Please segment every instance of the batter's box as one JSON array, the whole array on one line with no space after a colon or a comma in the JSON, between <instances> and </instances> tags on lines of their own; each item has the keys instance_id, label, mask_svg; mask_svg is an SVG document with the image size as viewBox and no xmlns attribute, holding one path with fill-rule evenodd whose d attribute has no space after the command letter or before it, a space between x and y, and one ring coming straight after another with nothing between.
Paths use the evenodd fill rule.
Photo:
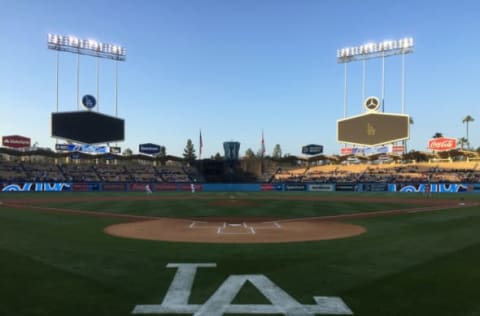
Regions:
<instances>
[{"instance_id":1,"label":"batter's box","mask_svg":"<svg viewBox=\"0 0 480 316\"><path fill-rule=\"evenodd\" d=\"M275 229L282 229L282 225L276 221L271 221L273 222L265 222L255 223L254 226L256 230L265 229L270 229L268 230Z\"/></svg>"},{"instance_id":2,"label":"batter's box","mask_svg":"<svg viewBox=\"0 0 480 316\"><path fill-rule=\"evenodd\" d=\"M250 226L246 223L245 222L241 223L230 223L224 222L223 225L217 227L217 234L220 235L252 235L256 233L254 227Z\"/></svg>"},{"instance_id":3,"label":"batter's box","mask_svg":"<svg viewBox=\"0 0 480 316\"><path fill-rule=\"evenodd\" d=\"M200 229L204 228L209 229L217 229L218 225L218 223L210 222L197 221L193 221L192 223L187 226L191 229Z\"/></svg>"}]
</instances>

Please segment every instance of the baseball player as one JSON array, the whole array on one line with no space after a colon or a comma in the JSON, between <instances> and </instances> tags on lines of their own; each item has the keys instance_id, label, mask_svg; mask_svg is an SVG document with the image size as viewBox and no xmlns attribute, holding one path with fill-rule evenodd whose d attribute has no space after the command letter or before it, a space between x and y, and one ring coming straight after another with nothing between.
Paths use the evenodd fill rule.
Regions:
<instances>
[{"instance_id":1,"label":"baseball player","mask_svg":"<svg viewBox=\"0 0 480 316\"><path fill-rule=\"evenodd\" d=\"M147 195L152 194L152 191L149 184L147 184L146 183L145 188Z\"/></svg>"}]
</instances>

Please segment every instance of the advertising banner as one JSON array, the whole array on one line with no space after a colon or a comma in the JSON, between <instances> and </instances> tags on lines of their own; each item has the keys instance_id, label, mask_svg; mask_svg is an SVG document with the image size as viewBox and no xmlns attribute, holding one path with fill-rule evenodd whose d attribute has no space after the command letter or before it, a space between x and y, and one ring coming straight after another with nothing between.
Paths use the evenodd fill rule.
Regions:
<instances>
[{"instance_id":1,"label":"advertising banner","mask_svg":"<svg viewBox=\"0 0 480 316\"><path fill-rule=\"evenodd\" d=\"M435 151L446 151L454 149L457 147L457 139L455 138L441 137L437 138L434 138L429 140L428 145L428 149Z\"/></svg>"},{"instance_id":2,"label":"advertising banner","mask_svg":"<svg viewBox=\"0 0 480 316\"><path fill-rule=\"evenodd\" d=\"M204 183L202 189L205 192L258 192L260 191L260 187L261 185L257 183L252 184L248 184L226 183L225 184L221 183Z\"/></svg>"},{"instance_id":3,"label":"advertising banner","mask_svg":"<svg viewBox=\"0 0 480 316\"><path fill-rule=\"evenodd\" d=\"M2 146L6 147L15 148L23 148L30 147L31 145L31 140L30 138L18 135L11 135L7 136L3 136L2 139Z\"/></svg>"},{"instance_id":4,"label":"advertising banner","mask_svg":"<svg viewBox=\"0 0 480 316\"><path fill-rule=\"evenodd\" d=\"M99 183L73 183L72 186L72 191L77 192L84 192L101 191L101 184Z\"/></svg>"},{"instance_id":5,"label":"advertising banner","mask_svg":"<svg viewBox=\"0 0 480 316\"><path fill-rule=\"evenodd\" d=\"M469 190L470 188L472 192L474 192L479 193L480 191L480 183L475 183L473 184L469 184Z\"/></svg>"},{"instance_id":6,"label":"advertising banner","mask_svg":"<svg viewBox=\"0 0 480 316\"><path fill-rule=\"evenodd\" d=\"M285 184L285 191L306 191L307 187L307 185L305 184Z\"/></svg>"},{"instance_id":7,"label":"advertising banner","mask_svg":"<svg viewBox=\"0 0 480 316\"><path fill-rule=\"evenodd\" d=\"M363 189L364 191L373 192L387 192L388 190L388 184L386 183L366 183L363 185Z\"/></svg>"},{"instance_id":8,"label":"advertising banner","mask_svg":"<svg viewBox=\"0 0 480 316\"><path fill-rule=\"evenodd\" d=\"M142 192L140 191L146 192L147 188L146 190L147 183L131 183L129 187L129 190L135 192ZM152 185L149 186L152 187Z\"/></svg>"},{"instance_id":9,"label":"advertising banner","mask_svg":"<svg viewBox=\"0 0 480 316\"><path fill-rule=\"evenodd\" d=\"M392 151L392 147L390 146L380 146L376 147L365 147L364 150L363 154L368 156L369 155L380 154L384 154L389 153Z\"/></svg>"},{"instance_id":10,"label":"advertising banner","mask_svg":"<svg viewBox=\"0 0 480 316\"><path fill-rule=\"evenodd\" d=\"M359 189L359 185L354 183L337 183L335 186L335 191L349 191L351 192L356 191L360 191Z\"/></svg>"},{"instance_id":11,"label":"advertising banner","mask_svg":"<svg viewBox=\"0 0 480 316\"><path fill-rule=\"evenodd\" d=\"M385 146L365 147L347 147L341 148L341 155L349 155L353 154L364 155L368 156L369 155L380 154L393 153L391 152L398 153L403 153L404 149L404 146L400 146L384 145Z\"/></svg>"},{"instance_id":12,"label":"advertising banner","mask_svg":"<svg viewBox=\"0 0 480 316\"><path fill-rule=\"evenodd\" d=\"M98 146L82 144L71 144L61 143L55 145L55 149L58 151L79 152L89 153L100 154L108 153L110 149L106 146Z\"/></svg>"},{"instance_id":13,"label":"advertising banner","mask_svg":"<svg viewBox=\"0 0 480 316\"><path fill-rule=\"evenodd\" d=\"M62 143L58 143L56 144L55 145L55 150L60 151L70 151L69 149L69 145L71 144Z\"/></svg>"},{"instance_id":14,"label":"advertising banner","mask_svg":"<svg viewBox=\"0 0 480 316\"><path fill-rule=\"evenodd\" d=\"M472 185L460 183L430 183L430 192L435 193L449 193L468 192L472 192L474 188ZM420 183L416 184L388 184L388 192L416 192L421 193L425 192L425 189L428 184L424 183Z\"/></svg>"},{"instance_id":15,"label":"advertising banner","mask_svg":"<svg viewBox=\"0 0 480 316\"><path fill-rule=\"evenodd\" d=\"M112 146L110 147L109 148L110 153L115 154L120 154L121 152L121 147Z\"/></svg>"},{"instance_id":16,"label":"advertising banner","mask_svg":"<svg viewBox=\"0 0 480 316\"><path fill-rule=\"evenodd\" d=\"M173 183L159 183L161 184L157 184L153 187L155 187L155 191L177 191L177 184Z\"/></svg>"},{"instance_id":17,"label":"advertising banner","mask_svg":"<svg viewBox=\"0 0 480 316\"><path fill-rule=\"evenodd\" d=\"M127 185L123 183L104 183L103 186L103 191L117 191L122 192L126 191L127 187Z\"/></svg>"},{"instance_id":18,"label":"advertising banner","mask_svg":"<svg viewBox=\"0 0 480 316\"><path fill-rule=\"evenodd\" d=\"M404 153L405 151L405 146L401 145L396 145L392 146L392 152L395 153Z\"/></svg>"},{"instance_id":19,"label":"advertising banner","mask_svg":"<svg viewBox=\"0 0 480 316\"><path fill-rule=\"evenodd\" d=\"M353 149L355 148L348 147L344 147L342 148L341 149L340 154L343 155L348 155L353 154Z\"/></svg>"},{"instance_id":20,"label":"advertising banner","mask_svg":"<svg viewBox=\"0 0 480 316\"><path fill-rule=\"evenodd\" d=\"M311 144L302 147L302 153L308 155L315 155L322 154L323 152L323 146L321 145Z\"/></svg>"},{"instance_id":21,"label":"advertising banner","mask_svg":"<svg viewBox=\"0 0 480 316\"><path fill-rule=\"evenodd\" d=\"M139 147L139 151L140 153L151 154L156 154L160 153L161 146L156 144L150 143L146 143L144 144L140 144Z\"/></svg>"},{"instance_id":22,"label":"advertising banner","mask_svg":"<svg viewBox=\"0 0 480 316\"><path fill-rule=\"evenodd\" d=\"M260 191L283 191L283 185L281 184L261 184L260 187Z\"/></svg>"},{"instance_id":23,"label":"advertising banner","mask_svg":"<svg viewBox=\"0 0 480 316\"><path fill-rule=\"evenodd\" d=\"M24 183L3 184L2 192L52 192L71 191L73 186L69 183L57 182L59 183L37 182L26 182Z\"/></svg>"},{"instance_id":24,"label":"advertising banner","mask_svg":"<svg viewBox=\"0 0 480 316\"><path fill-rule=\"evenodd\" d=\"M308 191L315 192L333 192L335 188L334 184L309 184L308 187Z\"/></svg>"}]
</instances>

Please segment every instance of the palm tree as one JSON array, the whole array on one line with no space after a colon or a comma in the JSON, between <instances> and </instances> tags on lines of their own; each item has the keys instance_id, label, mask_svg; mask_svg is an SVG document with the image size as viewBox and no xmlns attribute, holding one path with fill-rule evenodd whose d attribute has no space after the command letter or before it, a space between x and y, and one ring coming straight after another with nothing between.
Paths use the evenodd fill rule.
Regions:
<instances>
[{"instance_id":1,"label":"palm tree","mask_svg":"<svg viewBox=\"0 0 480 316\"><path fill-rule=\"evenodd\" d=\"M433 138L439 138L443 137L443 133L437 132L433 135L432 139Z\"/></svg>"},{"instance_id":2,"label":"palm tree","mask_svg":"<svg viewBox=\"0 0 480 316\"><path fill-rule=\"evenodd\" d=\"M463 118L462 123L465 123L466 125L466 133L467 145L469 142L469 123L474 121L474 118L472 116L468 115L467 116Z\"/></svg>"},{"instance_id":3,"label":"palm tree","mask_svg":"<svg viewBox=\"0 0 480 316\"><path fill-rule=\"evenodd\" d=\"M464 145L467 144L468 144L468 139L464 137L462 137L458 139L458 141L460 145L462 150L464 149Z\"/></svg>"}]
</instances>

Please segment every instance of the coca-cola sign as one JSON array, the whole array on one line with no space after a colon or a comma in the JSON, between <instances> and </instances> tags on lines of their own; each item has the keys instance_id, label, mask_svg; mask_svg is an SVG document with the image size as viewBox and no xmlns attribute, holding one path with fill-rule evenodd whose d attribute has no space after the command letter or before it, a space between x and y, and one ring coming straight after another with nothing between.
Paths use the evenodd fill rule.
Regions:
<instances>
[{"instance_id":1,"label":"coca-cola sign","mask_svg":"<svg viewBox=\"0 0 480 316\"><path fill-rule=\"evenodd\" d=\"M457 146L457 140L454 138L441 137L439 138L434 138L429 140L428 145L428 149L436 151L445 151L455 149Z\"/></svg>"},{"instance_id":2,"label":"coca-cola sign","mask_svg":"<svg viewBox=\"0 0 480 316\"><path fill-rule=\"evenodd\" d=\"M19 148L30 147L31 145L31 139L29 138L17 135L11 135L9 136L3 136L2 139L2 144L4 147Z\"/></svg>"}]
</instances>

